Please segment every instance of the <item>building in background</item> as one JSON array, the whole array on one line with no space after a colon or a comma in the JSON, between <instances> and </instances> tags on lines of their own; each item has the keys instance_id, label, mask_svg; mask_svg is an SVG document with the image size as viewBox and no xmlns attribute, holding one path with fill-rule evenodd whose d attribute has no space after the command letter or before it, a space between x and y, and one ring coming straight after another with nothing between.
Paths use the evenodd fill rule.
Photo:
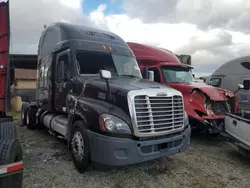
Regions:
<instances>
[{"instance_id":1,"label":"building in background","mask_svg":"<svg viewBox=\"0 0 250 188\"><path fill-rule=\"evenodd\" d=\"M9 58L12 69L11 74L12 72L13 76L11 91L12 95L11 103L12 111L19 112L21 109L22 101L33 100L35 100L36 84L36 73L37 57L36 55L22 54L11 54Z\"/></svg>"}]
</instances>

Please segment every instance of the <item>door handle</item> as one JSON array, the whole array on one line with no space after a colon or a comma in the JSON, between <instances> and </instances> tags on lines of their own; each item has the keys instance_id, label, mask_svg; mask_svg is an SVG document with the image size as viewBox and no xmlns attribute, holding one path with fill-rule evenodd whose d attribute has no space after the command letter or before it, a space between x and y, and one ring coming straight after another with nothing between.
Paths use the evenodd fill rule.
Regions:
<instances>
[{"instance_id":1,"label":"door handle","mask_svg":"<svg viewBox=\"0 0 250 188\"><path fill-rule=\"evenodd\" d=\"M234 126L237 126L237 121L236 120L232 120L234 121L232 122Z\"/></svg>"}]
</instances>

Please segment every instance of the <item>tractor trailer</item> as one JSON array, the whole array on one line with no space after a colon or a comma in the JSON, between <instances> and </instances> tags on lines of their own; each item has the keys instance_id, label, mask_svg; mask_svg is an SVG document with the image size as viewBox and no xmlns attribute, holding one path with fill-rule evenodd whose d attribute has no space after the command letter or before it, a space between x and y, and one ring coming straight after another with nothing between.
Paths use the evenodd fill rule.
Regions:
<instances>
[{"instance_id":1,"label":"tractor trailer","mask_svg":"<svg viewBox=\"0 0 250 188\"><path fill-rule=\"evenodd\" d=\"M143 79L135 57L127 44L118 36L113 33L83 26L57 22L45 28L40 37L38 48L37 81L36 102L23 102L21 117L23 122L30 130L42 126L46 127L52 133L65 139L72 154L74 164L79 172L84 172L90 162L97 164L112 166L119 166L138 163L186 151L190 142L190 128L187 114L184 109L182 92L147 79Z\"/></svg>"}]
</instances>

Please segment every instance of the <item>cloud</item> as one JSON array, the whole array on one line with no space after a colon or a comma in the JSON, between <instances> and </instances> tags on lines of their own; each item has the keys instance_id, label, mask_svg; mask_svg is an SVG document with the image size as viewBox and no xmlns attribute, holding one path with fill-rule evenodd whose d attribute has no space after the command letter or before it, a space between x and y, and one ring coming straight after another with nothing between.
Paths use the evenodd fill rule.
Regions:
<instances>
[{"instance_id":1,"label":"cloud","mask_svg":"<svg viewBox=\"0 0 250 188\"><path fill-rule=\"evenodd\" d=\"M158 22L169 23L179 23L184 22L197 25L197 27L203 30L217 28L221 28L228 29L236 31L240 31L248 33L250 32L250 27L248 23L250 23L250 1L246 0L219 0L221 1L213 0L168 0L167 2L164 0L125 0L124 3L124 7L128 14L133 17L140 18L143 22L152 23ZM138 7L140 7L140 11L138 11Z\"/></svg>"},{"instance_id":2,"label":"cloud","mask_svg":"<svg viewBox=\"0 0 250 188\"><path fill-rule=\"evenodd\" d=\"M229 60L240 56L249 55L250 43L250 35L247 34L249 19L248 14L249 2L242 0L224 0L220 1L210 0L205 1L201 0L168 0L167 5L165 0L140 0L134 1L128 0L124 1L124 7L127 13L105 15L105 12L109 5L101 4L94 10L88 14L84 14L84 8L82 4L82 0L41 0L37 1L31 0L10 0L11 18L11 53L21 53L36 54L38 42L44 24L48 24L58 21L62 21L95 27L111 31L117 34L127 41L133 41L162 47L177 53L192 55L192 63L195 68L195 73L199 74L208 74L212 72L219 66Z\"/></svg>"},{"instance_id":3,"label":"cloud","mask_svg":"<svg viewBox=\"0 0 250 188\"><path fill-rule=\"evenodd\" d=\"M210 30L207 32L202 32L200 35L193 37L190 38L187 45L181 46L177 49L177 52L182 53L193 53L197 51L207 50L208 51L214 51L221 52L220 49L226 47L227 47L233 44L232 39L232 35L224 30L220 29L213 29L215 30Z\"/></svg>"},{"instance_id":4,"label":"cloud","mask_svg":"<svg viewBox=\"0 0 250 188\"><path fill-rule=\"evenodd\" d=\"M92 21L97 25L106 25L113 32L119 35L127 41L130 41L148 44L165 48L179 54L190 54L192 57L192 64L195 69L195 73L199 74L208 75L214 71L218 67L227 61L240 56L249 55L250 39L250 35L220 28L214 29L202 30L194 24L182 23L175 23L171 24L167 23L145 23L140 19L124 14L110 15L100 14L99 12L100 17L91 17Z\"/></svg>"},{"instance_id":5,"label":"cloud","mask_svg":"<svg viewBox=\"0 0 250 188\"><path fill-rule=\"evenodd\" d=\"M100 12L100 8L96 8L98 9L90 13L90 17L93 22L96 26L101 27L104 25L108 27L109 30L117 34L127 41L140 42L153 45L165 47L170 50L174 50L181 45L188 43L188 37L197 36L201 31L198 30L195 25L188 24L182 23L184 24L165 24L161 23L157 24L147 24L143 23L140 19L132 18L127 15L123 14L109 15L105 16L103 12ZM183 29L185 31L183 34Z\"/></svg>"},{"instance_id":6,"label":"cloud","mask_svg":"<svg viewBox=\"0 0 250 188\"><path fill-rule=\"evenodd\" d=\"M106 23L104 11L106 10L107 6L106 4L101 4L96 8L98 9L96 9L91 12L90 13L90 19L94 24L100 28L107 30L110 30L108 26L107 25L107 21Z\"/></svg>"},{"instance_id":7,"label":"cloud","mask_svg":"<svg viewBox=\"0 0 250 188\"><path fill-rule=\"evenodd\" d=\"M239 32L235 32L219 29L215 29L208 32L204 32L202 35L195 37L190 38L187 44L179 47L176 51L178 53L186 53L192 55L192 59L193 65L198 72L206 72L208 73L213 71L224 63L235 58L243 56L249 55L250 41L250 36Z\"/></svg>"},{"instance_id":8,"label":"cloud","mask_svg":"<svg viewBox=\"0 0 250 188\"><path fill-rule=\"evenodd\" d=\"M45 24L51 24L52 22L63 21L75 23L79 23L91 26L93 26L93 24L89 17L83 14L83 12L81 4L82 0L65 1L67 0L41 0L37 1L31 0L11 0L10 3L10 11L11 33L11 53L37 53L37 46L39 38Z\"/></svg>"}]
</instances>

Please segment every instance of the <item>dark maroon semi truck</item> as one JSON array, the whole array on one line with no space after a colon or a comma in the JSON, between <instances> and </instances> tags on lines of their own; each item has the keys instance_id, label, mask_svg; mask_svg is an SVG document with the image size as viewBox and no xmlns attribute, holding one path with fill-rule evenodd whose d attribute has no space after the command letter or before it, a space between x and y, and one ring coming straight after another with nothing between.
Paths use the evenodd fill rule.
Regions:
<instances>
[{"instance_id":1,"label":"dark maroon semi truck","mask_svg":"<svg viewBox=\"0 0 250 188\"><path fill-rule=\"evenodd\" d=\"M21 120L31 129L42 126L46 128L52 133L65 139L72 154L74 164L80 172L84 172L90 161L99 166L120 166L142 162L186 151L190 141L190 128L187 115L184 110L182 94L177 90L143 78L133 52L121 38L113 33L83 26L60 23L54 23L44 29L41 35L38 47L37 80L36 102L23 102Z\"/></svg>"},{"instance_id":2,"label":"dark maroon semi truck","mask_svg":"<svg viewBox=\"0 0 250 188\"><path fill-rule=\"evenodd\" d=\"M16 129L15 125L13 123L13 117L7 115L10 110L10 100L11 96L10 91L10 86L13 80L14 80L9 61L9 40L10 36L9 17L9 1L5 2L0 2L0 188L22 188L22 172L23 168L22 155L22 151L20 143L17 138Z\"/></svg>"}]
</instances>

